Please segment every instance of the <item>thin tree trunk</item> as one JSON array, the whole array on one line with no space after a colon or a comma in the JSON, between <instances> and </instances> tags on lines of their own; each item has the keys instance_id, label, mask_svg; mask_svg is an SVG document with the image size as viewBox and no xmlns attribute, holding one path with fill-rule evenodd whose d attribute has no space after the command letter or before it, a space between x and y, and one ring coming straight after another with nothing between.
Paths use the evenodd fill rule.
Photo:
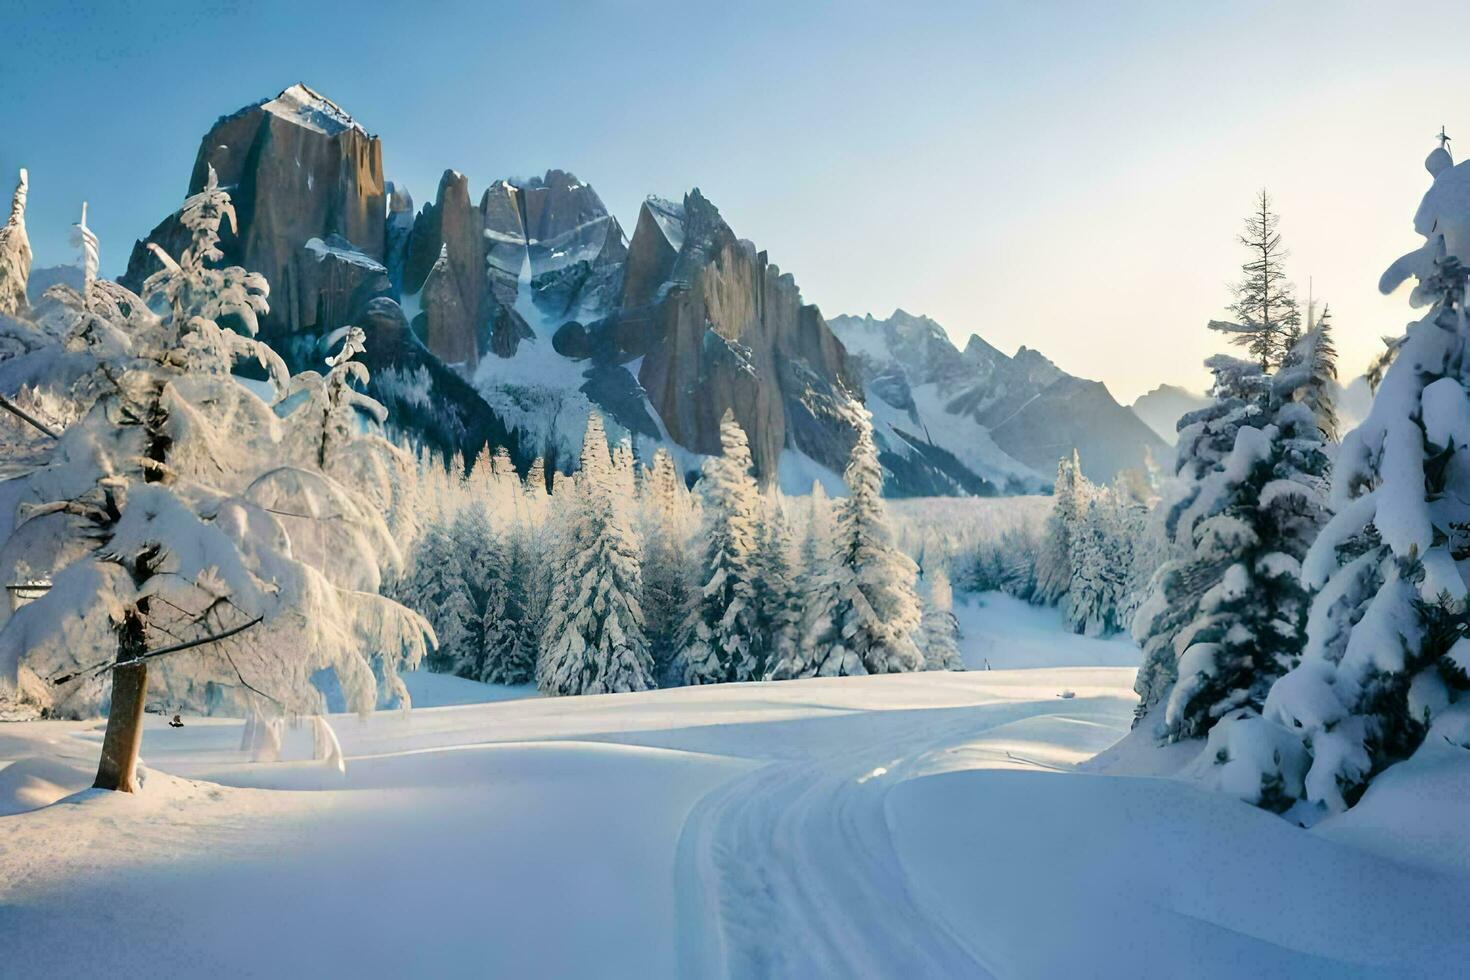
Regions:
<instances>
[{"instance_id":1,"label":"thin tree trunk","mask_svg":"<svg viewBox=\"0 0 1470 980\"><path fill-rule=\"evenodd\" d=\"M139 663L114 668L111 703L98 771L94 788L128 792L135 791L135 771L140 749L147 682L147 664Z\"/></svg>"}]
</instances>

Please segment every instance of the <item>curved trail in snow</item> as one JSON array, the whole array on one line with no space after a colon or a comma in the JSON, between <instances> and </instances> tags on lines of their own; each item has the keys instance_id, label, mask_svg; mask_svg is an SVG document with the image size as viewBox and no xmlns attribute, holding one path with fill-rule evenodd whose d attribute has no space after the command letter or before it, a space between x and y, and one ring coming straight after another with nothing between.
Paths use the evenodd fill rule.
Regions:
<instances>
[{"instance_id":1,"label":"curved trail in snow","mask_svg":"<svg viewBox=\"0 0 1470 980\"><path fill-rule=\"evenodd\" d=\"M904 779L934 770L938 757L1011 723L1057 711L1054 704L1027 702L978 707L972 717L940 723L919 718L897 731L883 731L862 747L812 760L775 761L706 795L690 814L681 837L676 866L679 917L677 935L680 976L783 977L868 976L917 977L990 977L981 955L961 942L935 911L919 902L894 847L884 804L890 790ZM996 750L996 762L1018 768L1017 761Z\"/></svg>"}]
</instances>

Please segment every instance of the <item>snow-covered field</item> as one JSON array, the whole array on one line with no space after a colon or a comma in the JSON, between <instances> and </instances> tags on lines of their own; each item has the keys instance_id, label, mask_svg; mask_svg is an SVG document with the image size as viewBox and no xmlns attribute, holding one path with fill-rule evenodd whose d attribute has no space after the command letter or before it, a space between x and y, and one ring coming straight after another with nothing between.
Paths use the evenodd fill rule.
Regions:
<instances>
[{"instance_id":1,"label":"snow-covered field","mask_svg":"<svg viewBox=\"0 0 1470 980\"><path fill-rule=\"evenodd\" d=\"M1134 647L1060 634L1053 615L989 595L959 606L968 663L998 669L687 688L635 694L468 703L513 693L450 678L411 676L419 709L332 719L349 760L345 775L312 762L245 763L238 721L190 718L177 730L150 716L143 752L149 778L137 796L88 791L102 733L98 723L36 722L0 725L0 839L0 926L5 976L219 976L1066 976L1458 975L1470 952L1462 917L1470 902L1470 866L1444 859L1445 845L1413 852L1414 813L1369 799L1346 817L1303 831L1270 814L1177 781L1073 771L1129 730ZM1415 794L1436 786L1438 813L1462 820L1470 806L1462 765L1407 777ZM289 736L286 756L308 754L310 731Z\"/></svg>"}]
</instances>

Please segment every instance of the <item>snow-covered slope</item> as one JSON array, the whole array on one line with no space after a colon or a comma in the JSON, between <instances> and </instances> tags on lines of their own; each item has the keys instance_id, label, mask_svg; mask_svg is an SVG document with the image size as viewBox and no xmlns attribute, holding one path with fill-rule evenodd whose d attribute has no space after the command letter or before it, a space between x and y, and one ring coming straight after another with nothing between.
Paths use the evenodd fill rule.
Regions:
<instances>
[{"instance_id":1,"label":"snow-covered slope","mask_svg":"<svg viewBox=\"0 0 1470 980\"><path fill-rule=\"evenodd\" d=\"M152 772L136 797L85 790L57 805L0 819L7 966L23 977L88 973L106 948L112 975L208 974L648 976L1454 976L1470 948L1457 919L1470 894L1470 876L1427 850L1417 866L1400 861L1418 816L1384 805L1350 828L1303 831L1260 810L1171 781L1071 773L1071 768L1128 730L1132 670L1106 667L889 675L470 705L333 719L349 759L345 776L311 763L244 764L238 722L188 719L181 730L150 718L143 750ZM87 784L101 732L83 722L39 722L0 726L0 791L19 786L33 803ZM1465 809L1463 767L1438 816Z\"/></svg>"},{"instance_id":2,"label":"snow-covered slope","mask_svg":"<svg viewBox=\"0 0 1470 980\"><path fill-rule=\"evenodd\" d=\"M1096 482L1108 482L1122 469L1143 467L1146 452L1158 453L1165 444L1129 410L1117 403L1103 384L1070 376L1038 352L1022 346L1012 358L973 335L962 353L936 321L899 310L886 319L838 315L829 322L859 367L869 406L889 434L912 444L917 439L945 449L982 478L1021 490L1051 483L1057 460L1079 449L1085 474Z\"/></svg>"}]
</instances>

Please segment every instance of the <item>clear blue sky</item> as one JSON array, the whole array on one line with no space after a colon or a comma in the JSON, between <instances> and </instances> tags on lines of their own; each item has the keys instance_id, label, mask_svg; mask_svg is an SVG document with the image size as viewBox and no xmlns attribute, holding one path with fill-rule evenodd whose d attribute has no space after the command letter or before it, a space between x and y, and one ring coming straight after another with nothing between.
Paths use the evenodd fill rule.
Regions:
<instances>
[{"instance_id":1,"label":"clear blue sky","mask_svg":"<svg viewBox=\"0 0 1470 980\"><path fill-rule=\"evenodd\" d=\"M1220 314L1241 256L1232 239L1256 189L1267 184L1277 196L1296 280L1334 302L1346 369L1356 370L1410 315L1404 299L1375 296L1377 273L1412 242L1409 220L1428 179L1420 165L1441 122L1470 141L1470 107L1451 45L1435 56L1434 37L1459 38L1466 20L1459 4L1426 2L1396 9L1367 3L666 3L662 2L345 4L191 2L7 3L0 13L0 178L8 185L19 165L31 168L29 229L39 265L71 260L67 237L81 199L102 241L104 272L120 273L131 245L181 199L201 136L216 118L301 80L327 94L383 139L386 174L425 202L445 167L469 173L475 194L495 177L565 167L592 183L629 229L643 195L701 187L740 235L757 241L825 312L929 312L961 342L973 331L1004 349L1034 346L1074 373L1103 379L1125 401L1161 380L1203 386L1200 360L1219 346L1202 324Z\"/></svg>"}]
</instances>

